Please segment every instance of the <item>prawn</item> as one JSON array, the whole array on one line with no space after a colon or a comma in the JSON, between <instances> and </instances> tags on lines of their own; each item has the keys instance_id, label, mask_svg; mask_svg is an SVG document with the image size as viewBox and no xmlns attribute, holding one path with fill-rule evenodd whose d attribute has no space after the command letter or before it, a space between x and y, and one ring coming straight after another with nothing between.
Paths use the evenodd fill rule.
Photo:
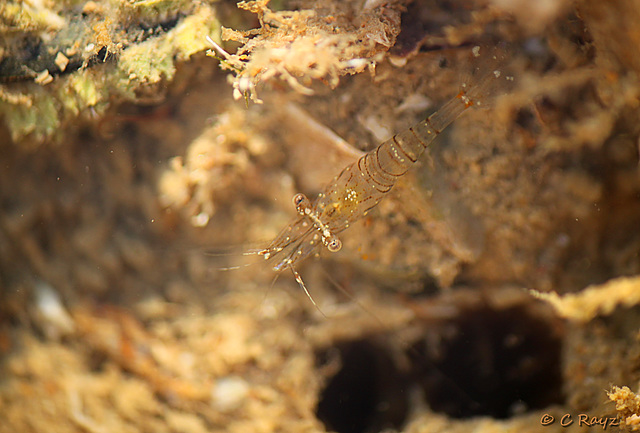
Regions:
<instances>
[{"instance_id":1,"label":"prawn","mask_svg":"<svg viewBox=\"0 0 640 433\"><path fill-rule=\"evenodd\" d=\"M501 78L511 81L513 77L505 76L497 69L480 72L481 76L473 78L474 84L463 83L459 93L447 102L437 111L419 123L393 136L346 167L319 193L313 202L305 194L297 193L292 200L298 214L266 248L254 252L270 262L273 270L279 272L288 269L292 272L296 281L317 309L317 306L295 266L323 246L331 252L338 252L343 245L337 235L348 228L351 224L365 216L391 191L397 180L411 168L441 132L469 108L482 105L482 97L495 87L495 82ZM475 47L473 51L476 56L479 48Z\"/></svg>"}]
</instances>

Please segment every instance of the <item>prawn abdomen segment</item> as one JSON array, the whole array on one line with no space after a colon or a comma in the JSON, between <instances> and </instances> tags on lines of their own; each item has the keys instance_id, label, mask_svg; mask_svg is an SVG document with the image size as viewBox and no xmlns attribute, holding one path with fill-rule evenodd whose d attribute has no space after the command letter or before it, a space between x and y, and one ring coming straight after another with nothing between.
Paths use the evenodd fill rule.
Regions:
<instances>
[{"instance_id":1,"label":"prawn abdomen segment","mask_svg":"<svg viewBox=\"0 0 640 433\"><path fill-rule=\"evenodd\" d=\"M419 136L414 130L417 127L412 127L396 135L381 144L374 150L368 153L361 158L363 168L370 179L376 183L383 185L392 185L400 176L404 175L415 162L420 158L426 147L435 137L438 133L432 133L433 137L426 141Z\"/></svg>"},{"instance_id":2,"label":"prawn abdomen segment","mask_svg":"<svg viewBox=\"0 0 640 433\"><path fill-rule=\"evenodd\" d=\"M346 167L325 189L318 197L313 209L319 220L335 234L347 228L349 224L363 217L393 188L399 177L405 174L423 153L426 147L435 137L438 133L432 132L433 137L426 141L420 138L413 127L394 136L363 156L357 161Z\"/></svg>"},{"instance_id":3,"label":"prawn abdomen segment","mask_svg":"<svg viewBox=\"0 0 640 433\"><path fill-rule=\"evenodd\" d=\"M345 229L352 223L366 215L393 187L400 176L404 175L421 156L429 142L433 140L437 134L433 131L432 136L427 143L423 140L411 128L394 136L363 156L357 161L346 167L319 195L313 207L313 212L318 218L320 222L335 234Z\"/></svg>"}]
</instances>

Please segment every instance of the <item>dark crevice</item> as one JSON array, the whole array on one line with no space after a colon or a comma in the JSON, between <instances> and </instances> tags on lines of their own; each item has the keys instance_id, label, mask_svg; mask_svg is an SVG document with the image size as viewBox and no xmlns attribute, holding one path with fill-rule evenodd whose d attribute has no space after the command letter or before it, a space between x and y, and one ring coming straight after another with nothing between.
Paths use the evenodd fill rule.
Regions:
<instances>
[{"instance_id":1,"label":"dark crevice","mask_svg":"<svg viewBox=\"0 0 640 433\"><path fill-rule=\"evenodd\" d=\"M563 403L561 367L561 328L553 315L540 314L539 304L532 301L497 309L481 302L471 306L467 303L458 308L459 314L450 318L425 321L422 335L407 349L404 361L399 363L398 349L382 336L370 336L357 340L339 342L334 346L317 354L318 364L324 369L338 358L339 370L329 379L319 399L316 416L331 430L341 433L379 432L388 429L401 429L410 410L409 395L418 391L433 410L455 418L482 416L505 418L527 411Z\"/></svg>"},{"instance_id":2,"label":"dark crevice","mask_svg":"<svg viewBox=\"0 0 640 433\"><path fill-rule=\"evenodd\" d=\"M533 313L525 304L498 310L485 305L462 311L458 317L437 327L441 331L425 330L430 336L414 344L410 352L413 359L415 381L419 383L431 408L436 411L458 418L466 418L474 416L490 416L496 418L505 418L524 411L538 409L562 402L561 349L561 340L556 326Z\"/></svg>"},{"instance_id":3,"label":"dark crevice","mask_svg":"<svg viewBox=\"0 0 640 433\"><path fill-rule=\"evenodd\" d=\"M405 421L408 409L407 375L398 369L388 348L373 339L363 339L340 343L317 356L323 362L330 358L338 355L341 365L340 371L331 378L321 396L317 409L317 416L329 430L341 433L358 433L375 432L390 428L399 429Z\"/></svg>"}]
</instances>

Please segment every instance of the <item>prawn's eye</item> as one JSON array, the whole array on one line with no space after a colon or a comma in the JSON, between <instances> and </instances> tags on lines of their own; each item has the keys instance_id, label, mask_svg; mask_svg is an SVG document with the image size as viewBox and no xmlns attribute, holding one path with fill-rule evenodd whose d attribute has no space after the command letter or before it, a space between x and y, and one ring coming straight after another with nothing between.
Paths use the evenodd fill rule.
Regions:
<instances>
[{"instance_id":1,"label":"prawn's eye","mask_svg":"<svg viewBox=\"0 0 640 433\"><path fill-rule=\"evenodd\" d=\"M296 207L303 203L306 198L305 194L299 193L295 195L294 194L293 200L292 198L293 203Z\"/></svg>"},{"instance_id":2,"label":"prawn's eye","mask_svg":"<svg viewBox=\"0 0 640 433\"><path fill-rule=\"evenodd\" d=\"M310 202L306 196L305 194L299 193L294 196L292 200L294 205L295 206L298 213L304 213L304 210L310 207Z\"/></svg>"},{"instance_id":3,"label":"prawn's eye","mask_svg":"<svg viewBox=\"0 0 640 433\"><path fill-rule=\"evenodd\" d=\"M334 236L327 244L327 249L331 252L336 252L340 250L342 246L342 242L336 237Z\"/></svg>"}]
</instances>

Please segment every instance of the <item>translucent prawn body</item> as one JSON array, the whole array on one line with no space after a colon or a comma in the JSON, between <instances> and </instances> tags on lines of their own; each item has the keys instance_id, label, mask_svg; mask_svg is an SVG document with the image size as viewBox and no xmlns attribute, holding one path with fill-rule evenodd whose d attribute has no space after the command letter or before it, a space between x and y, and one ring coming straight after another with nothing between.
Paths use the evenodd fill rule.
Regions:
<instances>
[{"instance_id":1,"label":"translucent prawn body","mask_svg":"<svg viewBox=\"0 0 640 433\"><path fill-rule=\"evenodd\" d=\"M479 77L473 77L473 84L463 83L460 92L429 117L406 130L394 136L343 169L312 202L303 194L298 194L292 199L299 215L271 242L268 247L257 253L273 263L272 267L276 272L290 267L301 287L307 291L293 266L316 251L322 245L332 252L339 251L342 245L337 235L366 214L380 202L393 187L399 178L407 172L420 157L428 146L441 132L464 112L474 106L481 105L483 97L491 93L496 81L506 77L497 70L489 70Z\"/></svg>"}]
</instances>

